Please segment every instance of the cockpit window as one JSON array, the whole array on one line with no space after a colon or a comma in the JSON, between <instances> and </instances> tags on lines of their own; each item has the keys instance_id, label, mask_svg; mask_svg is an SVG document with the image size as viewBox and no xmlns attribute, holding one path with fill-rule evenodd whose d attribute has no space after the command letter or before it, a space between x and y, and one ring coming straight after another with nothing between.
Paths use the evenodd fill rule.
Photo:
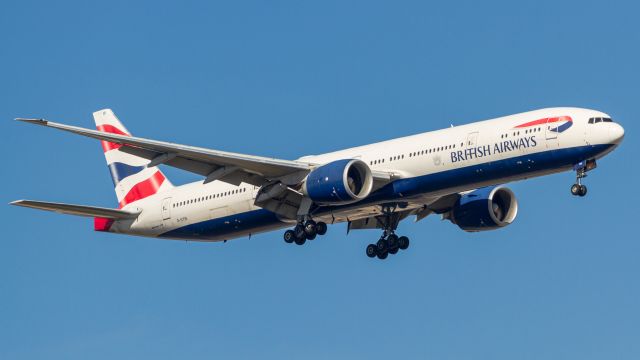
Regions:
<instances>
[{"instance_id":1,"label":"cockpit window","mask_svg":"<svg viewBox=\"0 0 640 360\"><path fill-rule=\"evenodd\" d=\"M610 118L596 117L594 118L590 118L588 121L589 124L592 124L602 122L612 122L614 121Z\"/></svg>"}]
</instances>

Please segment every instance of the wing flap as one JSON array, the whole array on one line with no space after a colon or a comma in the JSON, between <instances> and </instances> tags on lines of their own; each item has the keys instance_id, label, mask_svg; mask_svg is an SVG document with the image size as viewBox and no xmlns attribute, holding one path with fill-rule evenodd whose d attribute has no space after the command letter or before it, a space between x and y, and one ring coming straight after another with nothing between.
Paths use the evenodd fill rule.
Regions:
<instances>
[{"instance_id":1,"label":"wing flap","mask_svg":"<svg viewBox=\"0 0 640 360\"><path fill-rule=\"evenodd\" d=\"M117 220L120 219L129 219L137 217L139 213L108 208L80 205L62 203L48 202L29 200L16 200L9 204L13 205L42 210L51 211L63 214L90 217L98 217Z\"/></svg>"}]
</instances>

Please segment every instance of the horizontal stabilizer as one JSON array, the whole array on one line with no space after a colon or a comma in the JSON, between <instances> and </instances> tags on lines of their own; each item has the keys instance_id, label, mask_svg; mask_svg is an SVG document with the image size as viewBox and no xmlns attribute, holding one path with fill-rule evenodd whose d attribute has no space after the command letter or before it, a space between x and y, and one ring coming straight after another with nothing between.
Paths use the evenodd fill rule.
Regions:
<instances>
[{"instance_id":1,"label":"horizontal stabilizer","mask_svg":"<svg viewBox=\"0 0 640 360\"><path fill-rule=\"evenodd\" d=\"M30 200L16 200L9 204L14 205L42 210L53 211L59 213L71 215L91 217L98 217L115 220L136 218L139 214L132 212L108 208L89 206L60 203L36 201Z\"/></svg>"}]
</instances>

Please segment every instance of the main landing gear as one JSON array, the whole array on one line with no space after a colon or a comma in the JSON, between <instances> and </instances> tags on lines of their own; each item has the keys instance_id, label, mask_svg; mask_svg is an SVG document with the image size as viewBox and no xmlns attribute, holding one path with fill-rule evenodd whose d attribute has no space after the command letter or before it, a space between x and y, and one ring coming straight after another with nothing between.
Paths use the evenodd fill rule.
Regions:
<instances>
[{"instance_id":1,"label":"main landing gear","mask_svg":"<svg viewBox=\"0 0 640 360\"><path fill-rule=\"evenodd\" d=\"M322 235L326 234L327 230L327 224L323 222L316 222L312 220L308 220L305 222L300 222L292 229L285 231L283 236L285 243L292 243L294 242L298 245L302 245L308 240L314 240L317 235Z\"/></svg>"},{"instance_id":2,"label":"main landing gear","mask_svg":"<svg viewBox=\"0 0 640 360\"><path fill-rule=\"evenodd\" d=\"M385 230L382 236L376 244L369 244L366 248L366 255L371 258L377 257L382 260L387 258L389 254L395 255L399 250L406 250L409 246L410 241L408 237L404 236L398 237L393 231L389 231Z\"/></svg>"},{"instance_id":3,"label":"main landing gear","mask_svg":"<svg viewBox=\"0 0 640 360\"><path fill-rule=\"evenodd\" d=\"M386 259L389 254L394 255L400 250L406 250L409 246L409 238L405 236L398 237L395 232L400 221L400 215L394 211L396 207L388 206L383 206L383 215L377 219L382 222L383 234L379 240L374 244L369 244L366 248L366 255L371 258Z\"/></svg>"}]
</instances>

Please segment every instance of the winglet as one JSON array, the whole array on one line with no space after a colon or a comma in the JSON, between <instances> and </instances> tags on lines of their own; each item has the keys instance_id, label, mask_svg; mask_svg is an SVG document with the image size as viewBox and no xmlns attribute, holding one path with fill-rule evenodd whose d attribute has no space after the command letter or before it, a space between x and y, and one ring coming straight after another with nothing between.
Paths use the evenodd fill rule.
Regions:
<instances>
[{"instance_id":1,"label":"winglet","mask_svg":"<svg viewBox=\"0 0 640 360\"><path fill-rule=\"evenodd\" d=\"M42 125L46 126L48 122L48 121L44 119L26 118L17 118L14 120L18 121L36 124L38 125Z\"/></svg>"}]
</instances>

